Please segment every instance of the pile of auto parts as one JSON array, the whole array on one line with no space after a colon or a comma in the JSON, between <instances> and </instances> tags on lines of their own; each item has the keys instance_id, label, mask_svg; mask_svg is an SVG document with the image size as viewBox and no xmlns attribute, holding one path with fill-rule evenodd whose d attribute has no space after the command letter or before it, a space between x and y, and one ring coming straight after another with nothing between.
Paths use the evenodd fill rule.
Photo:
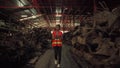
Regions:
<instances>
[{"instance_id":1,"label":"pile of auto parts","mask_svg":"<svg viewBox=\"0 0 120 68\"><path fill-rule=\"evenodd\" d=\"M111 12L104 10L106 11L102 11L93 16L92 16L95 21L96 21L95 26L91 27L90 27L89 23L90 25L89 21L85 22L84 22L83 26L81 23L81 25L76 27L75 30L72 31L66 34L66 37L70 37L71 38L67 38L70 40L65 42L68 43L72 43L72 48L71 50L73 54L74 59L80 64L82 68L102 68L100 67L107 68L119 68L120 66L119 67L120 59L120 55L119 51L120 51L119 47L120 47L118 42L120 42L120 35L119 37L120 31L120 24L119 26L120 19L119 15L111 13ZM102 17L103 15L104 17L104 18Z\"/></svg>"},{"instance_id":2,"label":"pile of auto parts","mask_svg":"<svg viewBox=\"0 0 120 68\"><path fill-rule=\"evenodd\" d=\"M50 31L46 30L48 29L40 28L35 28L31 30L27 33L23 33L18 31L11 30L6 28L0 28L0 35L1 33L0 38L0 66L6 68L16 68L20 67L24 65L28 62L29 62L29 60L36 56L40 56L50 47L49 44L50 43L49 40L51 38L51 34Z\"/></svg>"}]
</instances>

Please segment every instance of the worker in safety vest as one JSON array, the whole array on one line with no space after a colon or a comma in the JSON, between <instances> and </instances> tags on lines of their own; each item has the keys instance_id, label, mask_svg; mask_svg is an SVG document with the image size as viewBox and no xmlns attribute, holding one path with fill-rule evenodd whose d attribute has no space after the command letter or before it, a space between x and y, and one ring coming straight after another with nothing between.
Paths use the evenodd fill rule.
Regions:
<instances>
[{"instance_id":1,"label":"worker in safety vest","mask_svg":"<svg viewBox=\"0 0 120 68\"><path fill-rule=\"evenodd\" d=\"M56 27L52 34L52 46L54 50L55 58L55 64L57 64L57 67L60 67L61 57L62 43L62 32L60 30L61 26L60 28L60 25L56 25Z\"/></svg>"}]
</instances>

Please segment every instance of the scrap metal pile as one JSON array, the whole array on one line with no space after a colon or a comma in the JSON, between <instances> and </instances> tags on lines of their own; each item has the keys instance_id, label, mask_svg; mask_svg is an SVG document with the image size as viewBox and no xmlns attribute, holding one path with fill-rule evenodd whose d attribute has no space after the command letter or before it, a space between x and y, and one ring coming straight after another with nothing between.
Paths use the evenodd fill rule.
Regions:
<instances>
[{"instance_id":1,"label":"scrap metal pile","mask_svg":"<svg viewBox=\"0 0 120 68\"><path fill-rule=\"evenodd\" d=\"M6 29L0 28L0 66L4 68L16 68L20 67L28 62L29 62L29 60L36 56L40 56L50 47L49 44L50 43L49 40L51 38L51 34L47 29L41 28L35 28L31 30L27 33L25 33L21 32L8 29Z\"/></svg>"},{"instance_id":2,"label":"scrap metal pile","mask_svg":"<svg viewBox=\"0 0 120 68\"><path fill-rule=\"evenodd\" d=\"M97 12L94 16L90 16L86 18L86 20L80 23L80 26L77 26L75 29L68 33L66 33L64 37L67 38L64 40L66 44L71 45L68 43L72 43L72 47L71 51L73 54L74 59L80 64L81 68L119 68L120 66L120 14L117 14L120 12L120 8L116 8L114 11L110 12L106 10ZM89 20L90 18L95 20Z\"/></svg>"}]
</instances>

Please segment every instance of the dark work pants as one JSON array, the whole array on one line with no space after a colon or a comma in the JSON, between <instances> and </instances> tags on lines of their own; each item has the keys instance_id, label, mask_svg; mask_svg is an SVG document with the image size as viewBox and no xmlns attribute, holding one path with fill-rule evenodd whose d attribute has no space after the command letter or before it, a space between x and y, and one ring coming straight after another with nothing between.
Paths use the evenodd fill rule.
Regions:
<instances>
[{"instance_id":1,"label":"dark work pants","mask_svg":"<svg viewBox=\"0 0 120 68\"><path fill-rule=\"evenodd\" d=\"M58 60L59 65L61 62L61 56L62 46L55 46L54 48L55 60Z\"/></svg>"}]
</instances>

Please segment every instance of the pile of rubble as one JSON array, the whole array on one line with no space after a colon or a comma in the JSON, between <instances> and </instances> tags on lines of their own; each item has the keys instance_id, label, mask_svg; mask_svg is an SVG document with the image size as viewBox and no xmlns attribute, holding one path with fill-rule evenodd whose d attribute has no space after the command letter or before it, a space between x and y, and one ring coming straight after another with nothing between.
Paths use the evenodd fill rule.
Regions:
<instances>
[{"instance_id":1,"label":"pile of rubble","mask_svg":"<svg viewBox=\"0 0 120 68\"><path fill-rule=\"evenodd\" d=\"M36 56L40 56L50 47L49 43L50 43L49 39L51 39L51 35L50 31L46 30L48 29L40 28L34 28L34 29L29 31L29 32L24 34L23 32L8 30L10 29L0 29L0 35L1 33L0 38L0 66L6 68L16 68L20 67L29 62L29 60L35 57Z\"/></svg>"},{"instance_id":2,"label":"pile of rubble","mask_svg":"<svg viewBox=\"0 0 120 68\"><path fill-rule=\"evenodd\" d=\"M76 27L74 30L68 33L66 33L64 37L67 38L64 40L67 45L69 45L70 42L72 47L72 49L71 50L73 54L74 59L80 64L82 68L102 68L100 67L105 68L119 68L120 66L120 36L119 37L120 33L120 26L119 21L120 23L120 19L119 15L115 14L115 10L116 11L116 14L118 10L116 10L115 9L114 14L112 13L114 12L110 12L105 10L106 11L102 11L97 13L93 16L92 15L92 19L94 19L94 21L92 21L92 23L89 21L85 22L81 22L81 25ZM93 26L89 25L92 24ZM104 20L103 18L104 15Z\"/></svg>"}]
</instances>

